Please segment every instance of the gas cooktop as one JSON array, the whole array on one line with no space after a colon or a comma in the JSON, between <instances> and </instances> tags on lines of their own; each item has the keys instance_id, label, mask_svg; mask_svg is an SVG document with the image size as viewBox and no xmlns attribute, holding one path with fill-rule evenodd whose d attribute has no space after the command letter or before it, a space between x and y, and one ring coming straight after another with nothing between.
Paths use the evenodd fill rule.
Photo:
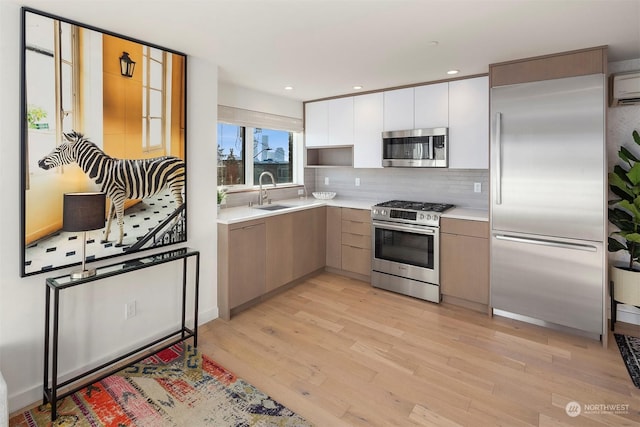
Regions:
<instances>
[{"instance_id":1,"label":"gas cooktop","mask_svg":"<svg viewBox=\"0 0 640 427\"><path fill-rule=\"evenodd\" d=\"M400 200L393 200L374 205L377 207L382 207L400 209L420 211L425 211L436 212L440 213L445 211L455 206L451 204L436 203L424 202L404 201Z\"/></svg>"},{"instance_id":2,"label":"gas cooktop","mask_svg":"<svg viewBox=\"0 0 640 427\"><path fill-rule=\"evenodd\" d=\"M437 227L439 226L440 218L439 214L455 206L451 204L394 200L373 205L371 213L372 219L378 220Z\"/></svg>"}]
</instances>

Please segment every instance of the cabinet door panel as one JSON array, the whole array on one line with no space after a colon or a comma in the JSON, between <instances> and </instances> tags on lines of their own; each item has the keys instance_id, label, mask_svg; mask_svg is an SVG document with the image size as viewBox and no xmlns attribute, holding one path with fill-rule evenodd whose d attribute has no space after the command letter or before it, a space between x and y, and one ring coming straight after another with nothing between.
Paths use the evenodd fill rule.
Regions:
<instances>
[{"instance_id":1,"label":"cabinet door panel","mask_svg":"<svg viewBox=\"0 0 640 427\"><path fill-rule=\"evenodd\" d=\"M294 279L293 272L293 214L282 214L266 218L266 293L288 283Z\"/></svg>"},{"instance_id":2,"label":"cabinet door panel","mask_svg":"<svg viewBox=\"0 0 640 427\"><path fill-rule=\"evenodd\" d=\"M326 210L323 208L313 208L293 213L293 235L294 239L293 250L293 272L294 278L298 278L310 273L325 266L326 245Z\"/></svg>"},{"instance_id":3,"label":"cabinet door panel","mask_svg":"<svg viewBox=\"0 0 640 427\"><path fill-rule=\"evenodd\" d=\"M489 169L489 97L488 76L469 79L453 81L449 83L449 169Z\"/></svg>"},{"instance_id":4,"label":"cabinet door panel","mask_svg":"<svg viewBox=\"0 0 640 427\"><path fill-rule=\"evenodd\" d=\"M384 131L408 130L414 128L413 118L414 118L414 88L401 89L388 91L384 91Z\"/></svg>"},{"instance_id":5,"label":"cabinet door panel","mask_svg":"<svg viewBox=\"0 0 640 427\"><path fill-rule=\"evenodd\" d=\"M230 308L236 307L242 304L262 295L265 291L265 266L266 262L265 253L265 223L260 223L240 228L234 229L229 232L229 304Z\"/></svg>"},{"instance_id":6,"label":"cabinet door panel","mask_svg":"<svg viewBox=\"0 0 640 427\"><path fill-rule=\"evenodd\" d=\"M338 207L327 207L326 215L326 266L341 269L341 237L342 233L341 229L342 223L342 208Z\"/></svg>"},{"instance_id":7,"label":"cabinet door panel","mask_svg":"<svg viewBox=\"0 0 640 427\"><path fill-rule=\"evenodd\" d=\"M488 304L489 300L489 239L445 233L441 233L440 247L441 251L441 290L443 294L482 304Z\"/></svg>"},{"instance_id":8,"label":"cabinet door panel","mask_svg":"<svg viewBox=\"0 0 640 427\"><path fill-rule=\"evenodd\" d=\"M448 127L449 123L449 83L439 83L415 87L414 114L414 124L415 128L425 128Z\"/></svg>"},{"instance_id":9,"label":"cabinet door panel","mask_svg":"<svg viewBox=\"0 0 640 427\"><path fill-rule=\"evenodd\" d=\"M353 164L354 168L382 168L382 141L381 134L383 130L383 92L364 95L354 97L354 155Z\"/></svg>"},{"instance_id":10,"label":"cabinet door panel","mask_svg":"<svg viewBox=\"0 0 640 427\"><path fill-rule=\"evenodd\" d=\"M329 131L329 105L328 101L319 101L305 104L305 147L322 147L328 145Z\"/></svg>"},{"instance_id":11,"label":"cabinet door panel","mask_svg":"<svg viewBox=\"0 0 640 427\"><path fill-rule=\"evenodd\" d=\"M345 245L342 246L342 262L343 270L349 271L368 276L371 276L371 250Z\"/></svg>"},{"instance_id":12,"label":"cabinet door panel","mask_svg":"<svg viewBox=\"0 0 640 427\"><path fill-rule=\"evenodd\" d=\"M353 145L354 129L354 104L353 97L347 97L329 100L328 112L329 134L328 145L333 146Z\"/></svg>"}]
</instances>

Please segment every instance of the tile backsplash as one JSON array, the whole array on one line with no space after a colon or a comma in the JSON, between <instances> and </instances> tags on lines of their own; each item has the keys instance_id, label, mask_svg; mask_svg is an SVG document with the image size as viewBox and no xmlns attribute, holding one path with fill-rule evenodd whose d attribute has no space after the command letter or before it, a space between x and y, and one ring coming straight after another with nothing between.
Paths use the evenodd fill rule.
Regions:
<instances>
[{"instance_id":1,"label":"tile backsplash","mask_svg":"<svg viewBox=\"0 0 640 427\"><path fill-rule=\"evenodd\" d=\"M379 202L395 199L417 201L449 203L462 207L488 209L489 181L489 170L469 170L422 168L392 168L370 169L336 168L317 168L315 172L314 191L335 191L340 198L366 199ZM480 183L481 191L478 193L474 192L474 183ZM357 179L360 185L356 186Z\"/></svg>"}]
</instances>

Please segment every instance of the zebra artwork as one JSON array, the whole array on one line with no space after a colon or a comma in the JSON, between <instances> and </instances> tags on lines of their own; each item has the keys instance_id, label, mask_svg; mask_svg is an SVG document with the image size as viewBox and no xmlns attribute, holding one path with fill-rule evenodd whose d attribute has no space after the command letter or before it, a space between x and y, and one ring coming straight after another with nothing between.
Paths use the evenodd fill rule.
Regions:
<instances>
[{"instance_id":1,"label":"zebra artwork","mask_svg":"<svg viewBox=\"0 0 640 427\"><path fill-rule=\"evenodd\" d=\"M95 182L101 186L101 190L111 201L109 209L107 224L104 235L104 242L108 241L112 218L115 214L119 228L119 236L116 246L123 246L124 222L124 204L126 199L143 199L156 195L165 188L169 189L177 204L178 209L183 203L183 191L185 183L185 164L182 159L171 156L146 159L121 159L113 158L105 153L95 144L81 134L74 131L63 135L66 140L38 162L39 167L46 170L67 164L76 163Z\"/></svg>"}]
</instances>

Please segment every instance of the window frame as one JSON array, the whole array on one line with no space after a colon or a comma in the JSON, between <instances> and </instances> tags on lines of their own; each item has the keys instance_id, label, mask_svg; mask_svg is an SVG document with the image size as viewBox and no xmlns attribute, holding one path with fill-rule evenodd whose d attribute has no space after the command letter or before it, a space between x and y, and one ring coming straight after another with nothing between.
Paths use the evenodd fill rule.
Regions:
<instances>
[{"instance_id":1,"label":"window frame","mask_svg":"<svg viewBox=\"0 0 640 427\"><path fill-rule=\"evenodd\" d=\"M304 165L302 153L303 153L303 137L302 132L291 130L269 128L265 126L249 126L236 124L223 121L219 121L218 124L232 125L237 126L243 130L243 142L244 184L220 184L219 177L217 177L217 183L218 187L224 187L226 191L231 193L258 189L259 185L254 183L254 161L255 151L253 142L256 128L286 132L292 135L292 139L289 158L292 164L291 169L291 181L284 183L278 183L277 186L282 188L303 185L302 181Z\"/></svg>"}]
</instances>

